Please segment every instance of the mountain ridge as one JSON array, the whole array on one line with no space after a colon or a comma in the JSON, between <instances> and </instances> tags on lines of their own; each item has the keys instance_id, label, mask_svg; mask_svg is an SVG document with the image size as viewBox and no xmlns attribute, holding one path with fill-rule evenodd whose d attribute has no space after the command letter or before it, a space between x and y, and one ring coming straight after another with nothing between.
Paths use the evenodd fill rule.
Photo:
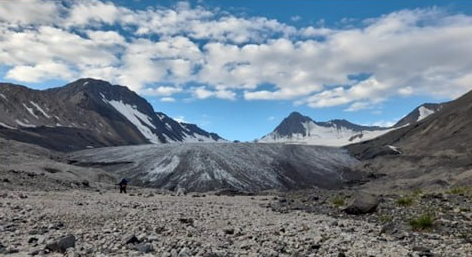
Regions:
<instances>
[{"instance_id":1,"label":"mountain ridge","mask_svg":"<svg viewBox=\"0 0 472 257\"><path fill-rule=\"evenodd\" d=\"M390 129L376 126L364 126L355 124L343 119L334 119L329 121L323 122L314 121L312 118L303 115L298 112L292 112L270 133L262 137L258 142L265 143L293 143L310 144L332 146L341 146L349 144L353 142L369 139L385 132Z\"/></svg>"},{"instance_id":2,"label":"mountain ridge","mask_svg":"<svg viewBox=\"0 0 472 257\"><path fill-rule=\"evenodd\" d=\"M40 145L47 148L63 151L71 151L94 147L141 144L150 143L188 142L197 142L206 141L211 142L226 141L216 134L207 132L195 125L183 125L162 113L158 115L147 101L134 92L123 86L113 85L106 81L87 78L83 78L70 83L62 87L39 90L30 89L24 86L7 83L0 83L0 106L4 111L0 116L1 135L6 138Z\"/></svg>"}]
</instances>

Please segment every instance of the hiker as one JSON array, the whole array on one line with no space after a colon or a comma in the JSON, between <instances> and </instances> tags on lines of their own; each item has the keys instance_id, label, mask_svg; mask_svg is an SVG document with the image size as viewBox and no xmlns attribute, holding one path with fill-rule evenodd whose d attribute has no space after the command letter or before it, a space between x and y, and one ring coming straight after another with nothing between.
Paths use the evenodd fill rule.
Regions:
<instances>
[{"instance_id":1,"label":"hiker","mask_svg":"<svg viewBox=\"0 0 472 257\"><path fill-rule=\"evenodd\" d=\"M122 179L118 185L120 186L120 193L123 193L123 191L126 195L126 191L127 183L128 183L126 179L124 178L122 178Z\"/></svg>"}]
</instances>

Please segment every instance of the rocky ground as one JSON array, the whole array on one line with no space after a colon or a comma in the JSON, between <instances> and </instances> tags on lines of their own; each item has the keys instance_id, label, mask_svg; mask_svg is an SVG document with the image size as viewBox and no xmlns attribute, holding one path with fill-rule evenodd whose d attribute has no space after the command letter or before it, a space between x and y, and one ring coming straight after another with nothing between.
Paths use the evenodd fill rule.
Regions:
<instances>
[{"instance_id":1,"label":"rocky ground","mask_svg":"<svg viewBox=\"0 0 472 257\"><path fill-rule=\"evenodd\" d=\"M49 191L19 188L0 191L1 202L0 225L0 253L12 256L159 256L176 257L199 256L213 257L222 256L451 256L472 256L470 197L459 190L445 194L423 194L416 191L413 202L406 206L398 206L398 196L382 196L375 214L347 215L342 210L342 200L347 204L351 191L342 192L324 191L306 191L283 194L279 193L256 196L234 196L207 194L172 195L168 192L150 189L130 188L128 194L119 194L114 187L91 183L87 186L71 184L66 188ZM407 219L430 208L436 208L434 224L426 229L412 230Z\"/></svg>"}]
</instances>

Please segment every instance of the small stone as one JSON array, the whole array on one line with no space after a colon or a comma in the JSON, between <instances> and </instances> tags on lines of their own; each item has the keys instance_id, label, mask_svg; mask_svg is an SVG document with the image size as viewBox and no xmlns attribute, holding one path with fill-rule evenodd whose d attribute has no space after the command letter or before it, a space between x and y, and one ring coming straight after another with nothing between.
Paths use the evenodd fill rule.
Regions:
<instances>
[{"instance_id":1,"label":"small stone","mask_svg":"<svg viewBox=\"0 0 472 257\"><path fill-rule=\"evenodd\" d=\"M133 235L126 236L123 241L125 245L128 244L133 244L138 243L140 242L137 237L133 234Z\"/></svg>"},{"instance_id":2,"label":"small stone","mask_svg":"<svg viewBox=\"0 0 472 257\"><path fill-rule=\"evenodd\" d=\"M159 240L159 237L157 236L150 236L146 239L150 242L157 241Z\"/></svg>"},{"instance_id":3,"label":"small stone","mask_svg":"<svg viewBox=\"0 0 472 257\"><path fill-rule=\"evenodd\" d=\"M147 237L148 236L144 233L143 233L139 235L138 234L137 238L139 242L141 242L146 241Z\"/></svg>"},{"instance_id":4,"label":"small stone","mask_svg":"<svg viewBox=\"0 0 472 257\"><path fill-rule=\"evenodd\" d=\"M35 256L40 254L41 253L41 249L35 249L31 251L28 253L28 255Z\"/></svg>"},{"instance_id":5,"label":"small stone","mask_svg":"<svg viewBox=\"0 0 472 257\"><path fill-rule=\"evenodd\" d=\"M187 247L183 247L185 248L181 248L183 249L179 252L178 257L189 257L191 256L190 253L189 249Z\"/></svg>"},{"instance_id":6,"label":"small stone","mask_svg":"<svg viewBox=\"0 0 472 257\"><path fill-rule=\"evenodd\" d=\"M430 251L427 247L421 246L413 246L412 250L416 252L430 252Z\"/></svg>"},{"instance_id":7,"label":"small stone","mask_svg":"<svg viewBox=\"0 0 472 257\"><path fill-rule=\"evenodd\" d=\"M38 238L34 237L30 237L28 240L28 243L31 244L36 244L38 242Z\"/></svg>"},{"instance_id":8,"label":"small stone","mask_svg":"<svg viewBox=\"0 0 472 257\"><path fill-rule=\"evenodd\" d=\"M227 228L223 229L223 232L228 235L233 235L235 230L233 229L235 228Z\"/></svg>"},{"instance_id":9,"label":"small stone","mask_svg":"<svg viewBox=\"0 0 472 257\"><path fill-rule=\"evenodd\" d=\"M151 244L147 243L144 243L136 245L136 248L139 252L144 253L148 253L152 251L153 249Z\"/></svg>"},{"instance_id":10,"label":"small stone","mask_svg":"<svg viewBox=\"0 0 472 257\"><path fill-rule=\"evenodd\" d=\"M182 223L190 225L193 225L194 224L194 220L191 218L179 218L178 220Z\"/></svg>"}]
</instances>

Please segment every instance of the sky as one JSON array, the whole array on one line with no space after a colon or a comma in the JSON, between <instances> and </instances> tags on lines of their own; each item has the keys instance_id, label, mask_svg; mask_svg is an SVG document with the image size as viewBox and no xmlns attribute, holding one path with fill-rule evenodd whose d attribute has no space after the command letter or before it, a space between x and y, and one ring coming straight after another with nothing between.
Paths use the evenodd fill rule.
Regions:
<instances>
[{"instance_id":1,"label":"sky","mask_svg":"<svg viewBox=\"0 0 472 257\"><path fill-rule=\"evenodd\" d=\"M114 1L86 0L45 1L39 0L1 0L0 5L0 81L15 83L38 89L62 86L83 77L97 78L128 87L149 101L156 111L161 111L178 120L196 124L229 140L251 141L271 132L291 111L297 111L317 121L327 121L331 119L346 119L356 124L390 126L416 107L426 102L442 102L454 99L472 89L472 5L470 1L447 1L295 0L219 1L215 0L183 1L119 0Z\"/></svg>"}]
</instances>

